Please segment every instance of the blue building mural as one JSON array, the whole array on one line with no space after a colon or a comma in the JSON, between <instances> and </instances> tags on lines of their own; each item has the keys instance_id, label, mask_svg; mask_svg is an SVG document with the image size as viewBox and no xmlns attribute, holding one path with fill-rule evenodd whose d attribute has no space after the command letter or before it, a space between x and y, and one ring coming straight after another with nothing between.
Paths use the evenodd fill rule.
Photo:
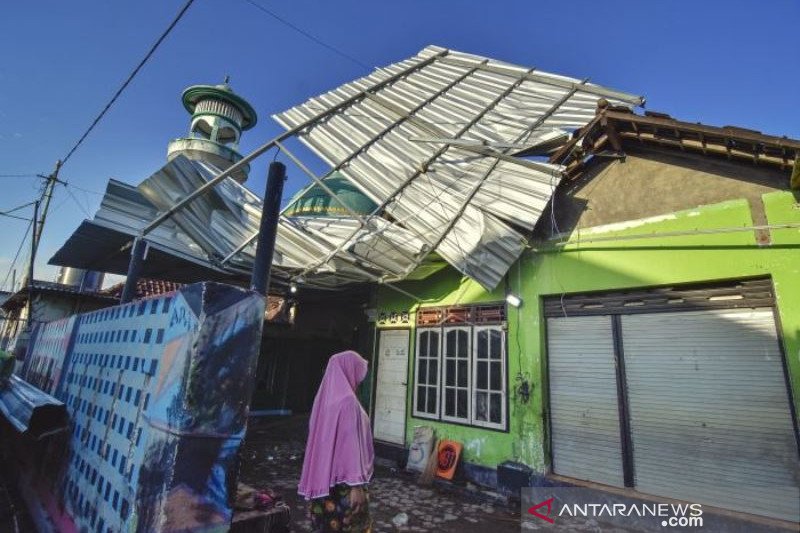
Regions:
<instances>
[{"instance_id":1,"label":"blue building mural","mask_svg":"<svg viewBox=\"0 0 800 533\"><path fill-rule=\"evenodd\" d=\"M265 300L254 292L216 283L198 283L171 294L75 316L40 326L34 334L21 376L65 403L71 420L71 432L61 467L47 472L24 472L24 495L41 530L76 531L174 531L179 530L226 531L231 521L238 451L244 435L264 315Z\"/></svg>"}]
</instances>

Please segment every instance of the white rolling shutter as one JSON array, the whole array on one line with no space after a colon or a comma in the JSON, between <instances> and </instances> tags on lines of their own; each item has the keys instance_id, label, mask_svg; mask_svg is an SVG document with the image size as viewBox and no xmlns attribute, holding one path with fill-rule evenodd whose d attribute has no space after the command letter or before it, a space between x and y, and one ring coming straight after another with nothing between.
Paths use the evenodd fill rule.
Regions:
<instances>
[{"instance_id":1,"label":"white rolling shutter","mask_svg":"<svg viewBox=\"0 0 800 533\"><path fill-rule=\"evenodd\" d=\"M553 460L553 471L557 474L622 487L624 483L623 474L612 327L610 316L584 316L577 317L549 318L547 322L548 333L550 422Z\"/></svg>"},{"instance_id":2,"label":"white rolling shutter","mask_svg":"<svg viewBox=\"0 0 800 533\"><path fill-rule=\"evenodd\" d=\"M751 310L712 310L630 315L621 317L636 489L642 492L723 507L738 511L797 521L800 517L800 473L797 447L772 309ZM557 366L556 379L559 391L563 391L567 370L578 373L587 371L577 365L577 355L571 355L566 360L575 362L575 367ZM581 378L566 387L595 389L593 381ZM577 410L586 403L560 401L560 414L568 404L571 410ZM560 361L553 355L566 349L556 344L551 360ZM616 390L611 383L604 386L610 395ZM573 391L588 400L590 393ZM592 333L592 346L598 343Z\"/></svg>"}]
</instances>

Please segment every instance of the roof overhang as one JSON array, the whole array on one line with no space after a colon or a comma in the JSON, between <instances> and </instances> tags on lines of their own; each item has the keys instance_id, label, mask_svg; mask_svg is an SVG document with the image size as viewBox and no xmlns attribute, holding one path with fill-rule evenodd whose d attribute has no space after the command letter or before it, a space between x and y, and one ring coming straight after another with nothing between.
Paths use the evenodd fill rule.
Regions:
<instances>
[{"instance_id":1,"label":"roof overhang","mask_svg":"<svg viewBox=\"0 0 800 533\"><path fill-rule=\"evenodd\" d=\"M111 305L119 300L108 295L98 292L82 290L78 287L51 282L35 280L31 288L24 287L4 300L0 305L0 309L7 311L11 311L18 309L27 305L28 297L31 292L35 295L50 295L63 298L79 298L85 301L94 301Z\"/></svg>"},{"instance_id":2,"label":"roof overhang","mask_svg":"<svg viewBox=\"0 0 800 533\"><path fill-rule=\"evenodd\" d=\"M551 161L565 166L567 175L575 178L594 154L623 154L625 146L650 146L695 153L758 165L775 167L781 170L790 170L797 164L800 147L800 141L784 137L769 135L753 130L731 126L714 126L677 120L666 114L650 111L638 115L629 109L610 106L604 106L597 109L597 116L574 136L572 140L552 155Z\"/></svg>"}]
</instances>

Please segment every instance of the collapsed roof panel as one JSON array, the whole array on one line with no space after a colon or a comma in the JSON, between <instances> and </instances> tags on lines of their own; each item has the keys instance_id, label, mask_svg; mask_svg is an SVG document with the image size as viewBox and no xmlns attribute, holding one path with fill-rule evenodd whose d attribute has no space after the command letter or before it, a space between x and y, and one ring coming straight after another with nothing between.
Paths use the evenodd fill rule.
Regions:
<instances>
[{"instance_id":1,"label":"collapsed roof panel","mask_svg":"<svg viewBox=\"0 0 800 533\"><path fill-rule=\"evenodd\" d=\"M352 185L378 206L370 214L359 213L333 194L334 203L349 216L280 215L273 264L277 279L292 279L327 289L354 282L419 279L443 267L443 260L488 289L494 288L523 251L526 243L524 233L535 226L563 173L560 166L513 156L520 153L552 151L593 118L599 97L606 98L615 106L633 107L643 99L577 80L436 47L428 47L412 58L381 69L274 117L290 130L243 159L248 161L272 147L279 147L305 172L311 172L278 141L295 134ZM131 238L144 234L164 264L186 264L198 271L242 277L252 269L263 201L213 165L178 156L135 188L113 181L94 220L85 222L52 261L56 263L119 272ZM91 247L91 240L110 231L112 244L101 253ZM168 212L170 216L154 229L149 222ZM194 192L212 181L217 184L195 198ZM317 177L317 186L331 192ZM155 277L179 278L161 273Z\"/></svg>"},{"instance_id":2,"label":"collapsed roof panel","mask_svg":"<svg viewBox=\"0 0 800 533\"><path fill-rule=\"evenodd\" d=\"M532 230L560 179L562 170L559 166L513 158L512 154L583 126L593 118L599 97L608 99L613 105L633 107L644 102L641 98L569 78L441 48L428 46L415 57L387 66L273 117L289 130L312 121L297 134L302 141L374 201L382 205L386 214L425 243L424 253L435 251L446 261L487 288L494 288L524 248L525 238L514 226ZM424 256L415 257L415 265L422 261Z\"/></svg>"},{"instance_id":3,"label":"collapsed roof panel","mask_svg":"<svg viewBox=\"0 0 800 533\"><path fill-rule=\"evenodd\" d=\"M371 281L386 274L401 275L413 264L411 258L418 256L424 243L408 231L381 219L374 219L368 228L360 228L358 220L345 217L330 217L280 216L273 263L277 275L287 278L315 264L321 263L305 276L309 284L327 287L344 283ZM255 255L255 236L259 229L262 206L262 200L231 178L226 180L173 215L172 220L180 232L201 247L212 265L250 271ZM207 182L220 172L215 166L178 156L140 184L138 189L158 210L166 211L187 195ZM319 258L331 255L330 262L320 263Z\"/></svg>"}]
</instances>

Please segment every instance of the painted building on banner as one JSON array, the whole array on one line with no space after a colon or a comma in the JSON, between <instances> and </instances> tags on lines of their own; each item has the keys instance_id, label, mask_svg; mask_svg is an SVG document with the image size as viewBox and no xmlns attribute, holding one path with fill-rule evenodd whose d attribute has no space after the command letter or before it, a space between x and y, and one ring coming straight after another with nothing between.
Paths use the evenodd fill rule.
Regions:
<instances>
[{"instance_id":1,"label":"painted building on banner","mask_svg":"<svg viewBox=\"0 0 800 533\"><path fill-rule=\"evenodd\" d=\"M23 495L39 531L182 531L193 529L226 531L230 525L238 464L237 453L243 439L265 309L264 297L249 291L213 282L185 286L175 293L145 299L47 323L36 329L20 376L66 405L70 420L69 434L55 444L40 443L18 457Z\"/></svg>"},{"instance_id":2,"label":"painted building on banner","mask_svg":"<svg viewBox=\"0 0 800 533\"><path fill-rule=\"evenodd\" d=\"M800 289L797 258L800 251L800 193L789 186L800 142L735 128L718 128L680 122L660 114L598 109L598 120L576 133L575 140L551 158L567 166L568 172L534 231L530 247L493 292L451 269L401 286L422 300L418 302L383 287L378 292L373 412L375 436L384 455L409 446L416 426L433 426L437 437L463 442L464 477L495 487L522 470L529 484L590 482L796 522L800 517L798 414L800 407Z\"/></svg>"}]
</instances>

